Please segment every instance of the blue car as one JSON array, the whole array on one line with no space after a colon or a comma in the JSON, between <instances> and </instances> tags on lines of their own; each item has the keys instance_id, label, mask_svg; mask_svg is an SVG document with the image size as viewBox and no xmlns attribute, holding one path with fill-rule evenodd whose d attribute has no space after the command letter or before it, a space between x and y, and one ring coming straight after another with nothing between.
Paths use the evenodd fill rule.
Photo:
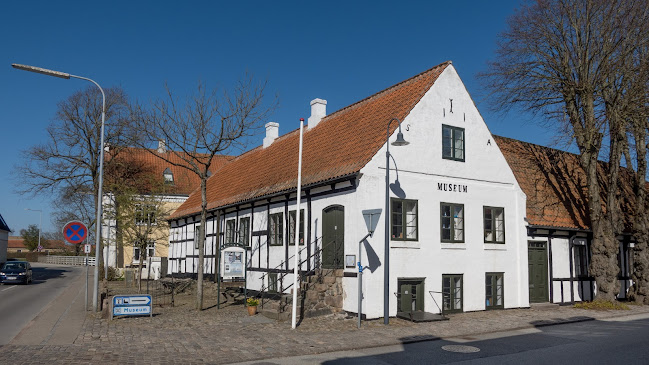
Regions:
<instances>
[{"instance_id":1,"label":"blue car","mask_svg":"<svg viewBox=\"0 0 649 365\"><path fill-rule=\"evenodd\" d=\"M19 283L28 284L32 282L32 270L31 266L29 262L19 261L12 261L4 264L4 265L0 271L0 283Z\"/></svg>"}]
</instances>

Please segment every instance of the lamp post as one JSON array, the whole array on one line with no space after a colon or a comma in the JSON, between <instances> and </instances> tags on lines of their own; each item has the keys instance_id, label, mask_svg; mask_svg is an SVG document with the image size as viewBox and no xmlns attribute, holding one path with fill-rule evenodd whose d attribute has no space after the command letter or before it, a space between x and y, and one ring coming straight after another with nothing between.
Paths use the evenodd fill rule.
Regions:
<instances>
[{"instance_id":1,"label":"lamp post","mask_svg":"<svg viewBox=\"0 0 649 365\"><path fill-rule=\"evenodd\" d=\"M98 300L99 272L101 241L100 236L101 232L100 228L102 217L102 201L104 149L104 131L105 119L106 99L104 91L98 83L91 79L62 72L32 66L17 64L12 64L13 68L33 72L65 79L75 78L85 80L91 82L97 86L101 92L102 96L101 136L100 141L100 152L99 175L97 201L96 226L96 237L95 252L96 256L94 277L93 302L93 310L98 312Z\"/></svg>"},{"instance_id":2,"label":"lamp post","mask_svg":"<svg viewBox=\"0 0 649 365\"><path fill-rule=\"evenodd\" d=\"M42 210L38 210L27 208L24 209L27 211L32 211L39 212L39 234L38 247L37 249L40 253L41 247L41 241L42 223Z\"/></svg>"},{"instance_id":3,"label":"lamp post","mask_svg":"<svg viewBox=\"0 0 649 365\"><path fill-rule=\"evenodd\" d=\"M389 148L390 126L393 121L397 121L399 129L396 140L391 144L394 146L404 146L409 144L409 142L405 141L401 130L401 121L395 117L388 121L386 137L386 171L385 194L385 242L384 265L384 324L389 325L389 261L390 239L390 194L389 185L390 181L389 176L389 169L390 155Z\"/></svg>"}]
</instances>

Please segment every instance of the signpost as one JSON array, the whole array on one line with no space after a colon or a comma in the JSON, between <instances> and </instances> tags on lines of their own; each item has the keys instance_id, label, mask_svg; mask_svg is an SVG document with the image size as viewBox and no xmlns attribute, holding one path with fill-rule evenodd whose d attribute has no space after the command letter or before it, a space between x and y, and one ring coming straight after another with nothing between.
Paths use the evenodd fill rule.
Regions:
<instances>
[{"instance_id":1,"label":"signpost","mask_svg":"<svg viewBox=\"0 0 649 365\"><path fill-rule=\"evenodd\" d=\"M80 244L86 239L88 234L88 230L85 224L81 222L77 221L71 221L66 224L63 228L63 234L66 241L72 244ZM87 312L88 298L88 255L91 251L91 245L87 243L84 247L84 253L86 253L85 264L86 268L86 272L85 309Z\"/></svg>"},{"instance_id":2,"label":"signpost","mask_svg":"<svg viewBox=\"0 0 649 365\"><path fill-rule=\"evenodd\" d=\"M138 316L147 315L152 317L152 300L151 295L118 295L113 297L111 304L111 321L116 316Z\"/></svg>"}]
</instances>

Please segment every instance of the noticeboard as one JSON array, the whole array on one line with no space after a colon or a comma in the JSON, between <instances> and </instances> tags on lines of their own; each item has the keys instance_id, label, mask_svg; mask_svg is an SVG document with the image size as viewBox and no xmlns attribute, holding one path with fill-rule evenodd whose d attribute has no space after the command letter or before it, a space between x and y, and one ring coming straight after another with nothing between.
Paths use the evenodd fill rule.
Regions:
<instances>
[{"instance_id":1,"label":"noticeboard","mask_svg":"<svg viewBox=\"0 0 649 365\"><path fill-rule=\"evenodd\" d=\"M222 256L222 277L226 278L245 277L245 250L241 248L237 247L231 247L224 249Z\"/></svg>"}]
</instances>

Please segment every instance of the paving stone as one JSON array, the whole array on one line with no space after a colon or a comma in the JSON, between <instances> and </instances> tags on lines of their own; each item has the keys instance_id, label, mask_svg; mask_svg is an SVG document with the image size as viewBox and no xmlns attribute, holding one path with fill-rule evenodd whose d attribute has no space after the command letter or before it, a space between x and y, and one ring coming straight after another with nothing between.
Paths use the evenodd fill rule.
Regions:
<instances>
[{"instance_id":1,"label":"paving stone","mask_svg":"<svg viewBox=\"0 0 649 365\"><path fill-rule=\"evenodd\" d=\"M591 311L562 306L552 310L518 309L472 312L449 315L450 320L417 324L399 319L390 319L390 326L385 326L382 319L364 321L361 329L356 328L357 322L355 317L348 319L332 316L303 319L295 330L291 330L291 323L270 320L258 315L249 317L243 305L227 305L218 310L214 307L200 312L186 306L155 308L155 318L141 317L119 318L112 321L89 315L73 345L24 346L6 345L0 349L0 363L25 364L37 363L66 364L100 363L105 364L181 363L196 364L223 364L232 362L260 360L265 358L313 354L449 337L457 337L543 325L639 314L649 314L649 306L631 306L630 311Z\"/></svg>"}]
</instances>

